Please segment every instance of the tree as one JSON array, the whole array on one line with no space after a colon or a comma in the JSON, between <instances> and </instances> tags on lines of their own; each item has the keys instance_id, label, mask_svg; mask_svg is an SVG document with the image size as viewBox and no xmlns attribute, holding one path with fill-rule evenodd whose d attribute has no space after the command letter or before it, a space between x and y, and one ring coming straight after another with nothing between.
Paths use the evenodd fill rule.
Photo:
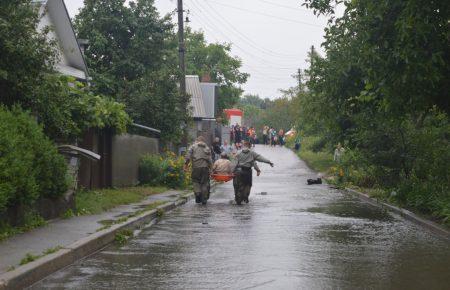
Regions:
<instances>
[{"instance_id":1,"label":"tree","mask_svg":"<svg viewBox=\"0 0 450 290\"><path fill-rule=\"evenodd\" d=\"M323 128L321 133L334 143L345 141L356 158L351 162L353 166L374 180L376 185L400 191L396 199L406 204L439 215L449 216L450 199L448 195L450 170L442 164L450 162L448 131L449 127L448 119L450 96L448 77L450 73L448 41L450 37L448 21L450 6L449 1L389 0L373 1L367 0L344 1L345 11L342 17L335 16L332 6L343 1L327 0L306 0L306 6L314 9L315 13L329 15L330 19L323 44L325 57L314 56L308 73L309 78L307 85L311 95L306 95L307 105L302 111L318 117L309 119L313 127Z\"/></svg>"},{"instance_id":2,"label":"tree","mask_svg":"<svg viewBox=\"0 0 450 290\"><path fill-rule=\"evenodd\" d=\"M38 6L26 0L18 1L9 0L0 2L0 55L0 102L10 108L17 105L32 112L35 117L43 127L45 134L54 140L63 142L72 141L86 129L90 127L109 125L123 131L128 121L128 116L125 115L122 107L109 100L92 95L87 88L80 90L73 86L76 80L62 76L53 70L54 64L58 61L57 44L47 35L53 27L46 27L41 31L37 29L40 18L38 12ZM99 118L89 123L85 117L87 111L102 112L96 115Z\"/></svg>"},{"instance_id":3,"label":"tree","mask_svg":"<svg viewBox=\"0 0 450 290\"><path fill-rule=\"evenodd\" d=\"M87 62L93 79L93 85L95 92L106 95L126 104L126 109L135 122L163 130L161 137L165 140L177 141L181 136L181 129L180 125L186 116L180 102L180 96L177 89L177 77L179 73L176 63L176 44L173 26L168 17L161 18L155 8L153 0L146 0L130 1L127 6L124 0L85 0L85 5L75 19L75 27L80 38L89 39L89 46L86 51Z\"/></svg>"},{"instance_id":4,"label":"tree","mask_svg":"<svg viewBox=\"0 0 450 290\"><path fill-rule=\"evenodd\" d=\"M230 55L231 51L231 44L214 43L208 44L206 41L202 32L197 32L187 29L186 32L186 70L187 74L199 75L200 77L204 75L209 75L212 81L217 83L220 86L219 101L218 107L220 111L227 108L232 108L238 101L243 91L239 86L247 81L249 74L241 72L242 61L238 58Z\"/></svg>"},{"instance_id":5,"label":"tree","mask_svg":"<svg viewBox=\"0 0 450 290\"><path fill-rule=\"evenodd\" d=\"M38 13L36 8L30 1L22 0L13 1L9 0L0 2L0 17L1 21L0 30L0 73L0 85L1 99L2 103L9 105L19 102L29 107L34 105L36 87L41 83L45 81L45 75L52 71L54 61L56 60L56 54L55 47L47 41L47 35L48 29L38 33L37 28L39 21Z\"/></svg>"}]
</instances>

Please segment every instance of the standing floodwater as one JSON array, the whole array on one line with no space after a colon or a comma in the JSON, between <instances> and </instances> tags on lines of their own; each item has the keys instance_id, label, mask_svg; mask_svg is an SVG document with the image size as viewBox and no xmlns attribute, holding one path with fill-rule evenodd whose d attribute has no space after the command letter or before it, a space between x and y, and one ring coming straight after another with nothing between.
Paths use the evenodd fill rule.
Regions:
<instances>
[{"instance_id":1,"label":"standing floodwater","mask_svg":"<svg viewBox=\"0 0 450 290\"><path fill-rule=\"evenodd\" d=\"M450 289L450 242L432 234L426 230L390 213L371 206L338 191L329 189L327 185L306 186L306 179L316 176L290 151L283 148L260 147L255 150L274 161L276 167L261 166L262 175L254 178L250 203L239 207L230 203L234 197L231 183L218 186L206 207L197 205L192 202L166 215L160 223L145 230L123 247L112 246L51 276L35 285L32 289Z\"/></svg>"}]
</instances>

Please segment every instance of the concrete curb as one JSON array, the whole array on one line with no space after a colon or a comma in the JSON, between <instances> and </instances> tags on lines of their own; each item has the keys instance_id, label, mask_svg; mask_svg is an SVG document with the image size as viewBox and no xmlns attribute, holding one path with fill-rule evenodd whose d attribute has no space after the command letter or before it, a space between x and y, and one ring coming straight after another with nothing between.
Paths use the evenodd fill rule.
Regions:
<instances>
[{"instance_id":1,"label":"concrete curb","mask_svg":"<svg viewBox=\"0 0 450 290\"><path fill-rule=\"evenodd\" d=\"M405 209L400 208L373 198L366 194L355 190L350 188L345 188L345 191L351 194L356 196L362 200L368 203L379 207L386 208L394 213L398 214L406 219L419 225L438 235L450 240L450 231L443 227L438 224L423 218Z\"/></svg>"},{"instance_id":2,"label":"concrete curb","mask_svg":"<svg viewBox=\"0 0 450 290\"><path fill-rule=\"evenodd\" d=\"M0 275L0 290L13 289L22 289L31 285L37 282L55 272L89 255L100 250L109 244L114 241L117 232L126 229L132 230L141 228L146 224L158 219L158 214L161 210L165 213L170 211L188 202L194 196L191 192L190 194L179 196L175 201L165 203L152 210L130 218L126 221L120 224L113 225L109 228L99 231L90 235L67 246L52 254L47 255L25 265L19 267L9 272L4 273Z\"/></svg>"}]
</instances>

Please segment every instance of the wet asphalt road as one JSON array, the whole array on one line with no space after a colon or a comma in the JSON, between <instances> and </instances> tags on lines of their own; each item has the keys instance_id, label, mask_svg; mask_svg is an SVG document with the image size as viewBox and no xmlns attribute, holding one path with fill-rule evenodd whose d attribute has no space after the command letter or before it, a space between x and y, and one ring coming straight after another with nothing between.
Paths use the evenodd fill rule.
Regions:
<instances>
[{"instance_id":1,"label":"wet asphalt road","mask_svg":"<svg viewBox=\"0 0 450 290\"><path fill-rule=\"evenodd\" d=\"M275 164L274 169L262 164L262 175L254 178L250 205L237 206L232 204L233 195L232 182L218 186L207 207L196 205L192 202L166 215L160 223L144 230L123 247L113 245L90 257L56 273L35 285L31 289L450 289L450 245L449 241L436 236L400 217L371 206L325 185L306 186L306 179L316 176L291 151L281 148L257 147L256 151L271 159Z\"/></svg>"}]
</instances>

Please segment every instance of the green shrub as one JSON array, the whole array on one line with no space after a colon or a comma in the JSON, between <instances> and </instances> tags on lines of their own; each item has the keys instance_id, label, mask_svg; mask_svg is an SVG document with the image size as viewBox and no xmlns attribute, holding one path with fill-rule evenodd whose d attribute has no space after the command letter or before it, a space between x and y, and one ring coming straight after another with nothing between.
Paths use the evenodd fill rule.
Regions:
<instances>
[{"instance_id":1,"label":"green shrub","mask_svg":"<svg viewBox=\"0 0 450 290\"><path fill-rule=\"evenodd\" d=\"M64 193L67 189L67 181L66 177L67 167L66 163L63 157L59 155L55 146L43 133L42 129L30 115L16 107L10 111L3 107L0 108L0 212L4 212L9 206L21 204L26 205L31 205L40 197L57 197Z\"/></svg>"},{"instance_id":2,"label":"green shrub","mask_svg":"<svg viewBox=\"0 0 450 290\"><path fill-rule=\"evenodd\" d=\"M162 160L160 160L160 156L156 155L147 154L142 157L139 164L139 181L141 184L156 185L161 183L161 168Z\"/></svg>"},{"instance_id":3,"label":"green shrub","mask_svg":"<svg viewBox=\"0 0 450 290\"><path fill-rule=\"evenodd\" d=\"M167 152L161 155L144 155L140 161L139 170L139 180L141 184L156 185L163 185L172 188L186 188L190 183L190 175L185 173L183 169L184 159L175 155L173 152Z\"/></svg>"},{"instance_id":4,"label":"green shrub","mask_svg":"<svg viewBox=\"0 0 450 290\"><path fill-rule=\"evenodd\" d=\"M314 152L319 152L324 151L324 150L326 146L328 141L323 137L317 137L316 139L315 137L311 145L311 150Z\"/></svg>"}]
</instances>

